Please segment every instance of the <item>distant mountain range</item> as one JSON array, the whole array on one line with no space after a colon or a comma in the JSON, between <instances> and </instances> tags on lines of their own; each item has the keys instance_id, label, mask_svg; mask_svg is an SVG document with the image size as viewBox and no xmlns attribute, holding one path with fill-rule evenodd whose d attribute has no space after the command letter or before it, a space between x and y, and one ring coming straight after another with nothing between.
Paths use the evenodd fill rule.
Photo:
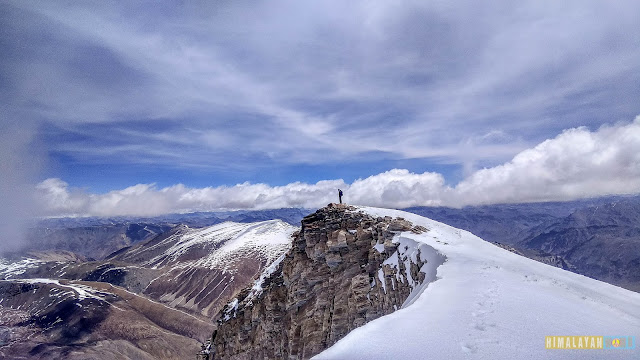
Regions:
<instances>
[{"instance_id":1,"label":"distant mountain range","mask_svg":"<svg viewBox=\"0 0 640 360\"><path fill-rule=\"evenodd\" d=\"M410 207L402 210L420 215L461 229L468 230L487 241L513 245L520 242L530 234L532 230L538 227L553 223L568 216L577 210L622 201L629 201L640 203L640 197L612 197L605 197L564 202L554 202L511 204L503 204L476 206L469 206L461 208L437 207Z\"/></svg>"},{"instance_id":2,"label":"distant mountain range","mask_svg":"<svg viewBox=\"0 0 640 360\"><path fill-rule=\"evenodd\" d=\"M640 290L640 196L611 196L565 202L558 202L472 206L461 208L433 207L412 207L404 210L471 232L487 241L501 244L506 248L528 257L636 291ZM286 208L269 210L202 212L183 214L172 214L148 218L54 218L44 219L31 229L25 250L38 251L58 250L70 251L87 258L99 260L120 249L146 241L180 224L195 228L209 226L226 221L245 223L278 219L297 227L303 217L313 211L309 209Z\"/></svg>"},{"instance_id":3,"label":"distant mountain range","mask_svg":"<svg viewBox=\"0 0 640 360\"><path fill-rule=\"evenodd\" d=\"M209 226L226 221L241 222L243 223L279 219L292 225L299 226L301 219L315 210L300 208L283 208L279 209L251 210L219 211L166 214L153 217L133 217L129 216L111 217L53 217L40 219L34 223L34 228L48 228L52 229L95 226L112 225L128 223L167 224L183 224L193 228Z\"/></svg>"},{"instance_id":4,"label":"distant mountain range","mask_svg":"<svg viewBox=\"0 0 640 360\"><path fill-rule=\"evenodd\" d=\"M99 260L118 250L150 239L169 230L180 224L195 228L199 228L213 225L228 221L243 223L247 223L278 219L295 226L299 226L301 219L312 211L308 209L287 208L283 209L209 212L200 212L181 214L171 214L154 217L121 217L107 218L91 217L49 218L40 220L28 231L26 243L19 253L7 255L19 256L26 251L40 251L59 250L70 251L89 258Z\"/></svg>"}]
</instances>

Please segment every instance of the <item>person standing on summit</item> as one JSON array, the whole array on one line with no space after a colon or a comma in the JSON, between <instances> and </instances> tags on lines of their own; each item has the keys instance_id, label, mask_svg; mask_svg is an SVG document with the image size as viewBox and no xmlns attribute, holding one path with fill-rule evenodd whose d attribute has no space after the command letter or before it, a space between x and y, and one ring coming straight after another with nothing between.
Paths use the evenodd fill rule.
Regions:
<instances>
[{"instance_id":1,"label":"person standing on summit","mask_svg":"<svg viewBox=\"0 0 640 360\"><path fill-rule=\"evenodd\" d=\"M339 201L340 204L342 204L342 200L343 192L341 189L338 189Z\"/></svg>"}]
</instances>

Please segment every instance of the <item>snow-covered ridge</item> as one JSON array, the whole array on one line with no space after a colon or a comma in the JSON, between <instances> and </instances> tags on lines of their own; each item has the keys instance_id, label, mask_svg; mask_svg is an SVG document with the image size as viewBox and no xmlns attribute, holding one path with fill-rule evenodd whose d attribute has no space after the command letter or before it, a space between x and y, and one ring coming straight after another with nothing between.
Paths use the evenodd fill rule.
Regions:
<instances>
[{"instance_id":1,"label":"snow-covered ridge","mask_svg":"<svg viewBox=\"0 0 640 360\"><path fill-rule=\"evenodd\" d=\"M253 223L242 223L226 222L200 229L180 228L173 234L157 242L152 241L124 254L125 259L136 259L140 266L158 271L159 275L151 280L144 290L145 293L172 307L208 316L219 308L228 298L282 255L291 247L291 235L299 229L278 219Z\"/></svg>"},{"instance_id":2,"label":"snow-covered ridge","mask_svg":"<svg viewBox=\"0 0 640 360\"><path fill-rule=\"evenodd\" d=\"M394 242L400 242L399 250L387 262L390 266L401 259L403 251L409 257L414 255L411 246L431 248L433 257L427 264L436 265L436 277L416 288L400 310L375 320L353 331L333 346L315 357L319 359L465 359L469 358L484 359L555 359L564 358L603 359L638 358L638 350L545 350L545 335L591 335L614 336L640 334L640 294L534 261L501 249L469 233L417 215L395 210L361 207L357 209L375 217L400 217L429 230L420 234L403 232L396 235ZM439 254L447 258L445 262L437 263Z\"/></svg>"},{"instance_id":3,"label":"snow-covered ridge","mask_svg":"<svg viewBox=\"0 0 640 360\"><path fill-rule=\"evenodd\" d=\"M157 268L178 262L180 266L194 266L212 268L228 268L231 263L241 256L250 253L258 253L270 263L283 253L290 245L291 234L299 229L280 220L271 220L255 223L242 223L226 222L205 228L199 229L190 229L179 235L177 241L173 237L153 246L158 247L169 241L175 242L160 254L147 261L142 265ZM194 249L202 249L207 251L201 256L191 256L189 252L194 252ZM153 249L152 247L145 249L147 251ZM192 260L185 261L188 258Z\"/></svg>"}]
</instances>

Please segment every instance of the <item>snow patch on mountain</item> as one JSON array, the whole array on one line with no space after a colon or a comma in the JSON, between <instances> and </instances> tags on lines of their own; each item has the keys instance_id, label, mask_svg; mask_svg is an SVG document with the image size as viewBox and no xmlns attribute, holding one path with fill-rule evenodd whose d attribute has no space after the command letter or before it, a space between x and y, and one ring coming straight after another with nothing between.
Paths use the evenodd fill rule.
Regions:
<instances>
[{"instance_id":1,"label":"snow patch on mountain","mask_svg":"<svg viewBox=\"0 0 640 360\"><path fill-rule=\"evenodd\" d=\"M243 255L251 253L258 253L270 263L287 250L290 246L290 237L297 228L280 220L271 220L254 223L242 223L226 222L202 229L190 229L185 234L181 234L177 242L157 256L149 260L145 265L157 268L170 263L180 262L179 267L192 266L233 270L229 265ZM192 261L185 262L179 260L195 248L204 248L210 250L207 254L198 257Z\"/></svg>"},{"instance_id":2,"label":"snow patch on mountain","mask_svg":"<svg viewBox=\"0 0 640 360\"><path fill-rule=\"evenodd\" d=\"M37 268L45 262L35 259L26 257L19 260L15 261L8 260L0 257L0 279L10 279L18 277L23 274L30 269Z\"/></svg>"},{"instance_id":3,"label":"snow patch on mountain","mask_svg":"<svg viewBox=\"0 0 640 360\"><path fill-rule=\"evenodd\" d=\"M36 284L49 284L54 285L61 288L68 289L75 293L75 297L80 300L89 299L95 299L101 301L105 301L105 296L107 295L114 296L114 294L102 291L97 290L89 286L81 284L65 281L61 282L60 280L41 278L35 278L33 279L21 279L14 281L19 283Z\"/></svg>"}]
</instances>

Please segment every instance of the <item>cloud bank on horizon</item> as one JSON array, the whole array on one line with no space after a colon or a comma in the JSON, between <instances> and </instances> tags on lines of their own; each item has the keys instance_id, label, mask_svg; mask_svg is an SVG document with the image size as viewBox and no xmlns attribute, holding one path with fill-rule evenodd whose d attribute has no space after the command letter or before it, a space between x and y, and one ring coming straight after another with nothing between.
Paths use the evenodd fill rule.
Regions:
<instances>
[{"instance_id":1,"label":"cloud bank on horizon","mask_svg":"<svg viewBox=\"0 0 640 360\"><path fill-rule=\"evenodd\" d=\"M461 206L500 203L558 201L606 195L640 193L640 115L632 123L604 126L592 133L587 128L573 128L518 154L510 161L498 166L477 171L453 187L447 186L441 174L430 172L416 174L404 169L395 169L347 184L342 180L326 180L311 184L297 182L282 186L245 183L227 187L188 188L181 184L159 189L152 184L141 184L104 194L93 194L70 190L64 181L52 177L38 184L36 193L47 215L84 215L105 216L128 215L149 216L174 212L295 207L316 208L336 201L337 188L345 190L345 200L351 204L401 208L416 206Z\"/></svg>"}]
</instances>

